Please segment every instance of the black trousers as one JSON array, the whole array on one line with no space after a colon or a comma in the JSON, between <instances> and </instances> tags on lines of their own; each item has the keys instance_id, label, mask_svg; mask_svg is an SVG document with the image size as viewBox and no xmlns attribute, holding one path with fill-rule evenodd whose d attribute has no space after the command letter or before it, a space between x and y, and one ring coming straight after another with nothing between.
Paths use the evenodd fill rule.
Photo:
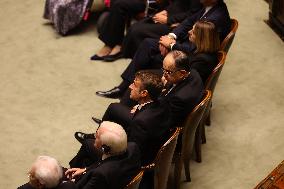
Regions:
<instances>
[{"instance_id":1,"label":"black trousers","mask_svg":"<svg viewBox=\"0 0 284 189\"><path fill-rule=\"evenodd\" d=\"M95 148L94 143L95 145L95 139L85 139L82 143L82 144L78 152L74 158L69 162L70 167L73 168L84 168L89 166L101 160L102 153L99 149Z\"/></svg>"},{"instance_id":2,"label":"black trousers","mask_svg":"<svg viewBox=\"0 0 284 189\"><path fill-rule=\"evenodd\" d=\"M153 38L158 39L163 35L164 35L168 34L171 30L171 28L166 24L156 24L151 20L153 19L149 17L142 20L132 25L127 32L122 44L122 48L123 56L126 58L133 58L138 48L142 41L146 38Z\"/></svg>"},{"instance_id":3,"label":"black trousers","mask_svg":"<svg viewBox=\"0 0 284 189\"><path fill-rule=\"evenodd\" d=\"M111 47L114 47L115 45L122 44L122 43L124 36L125 26L126 22L128 19L145 10L145 4L144 0L116 0L111 2L110 13L108 17L105 25L103 25L101 34L99 35L99 39L101 40L107 45Z\"/></svg>"},{"instance_id":4,"label":"black trousers","mask_svg":"<svg viewBox=\"0 0 284 189\"><path fill-rule=\"evenodd\" d=\"M134 57L128 66L125 70L121 75L122 79L127 81L130 83L132 83L135 77L135 73L138 71L143 70L154 69L158 69L162 68L162 63L164 58L160 53L159 46L159 42L158 44L159 39L155 39L147 38L143 40L143 41L136 52Z\"/></svg>"}]
</instances>

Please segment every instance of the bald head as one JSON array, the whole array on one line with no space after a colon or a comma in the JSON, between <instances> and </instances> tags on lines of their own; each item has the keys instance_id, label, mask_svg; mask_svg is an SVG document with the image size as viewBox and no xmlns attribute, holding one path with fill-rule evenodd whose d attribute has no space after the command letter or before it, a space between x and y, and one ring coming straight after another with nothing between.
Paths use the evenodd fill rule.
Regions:
<instances>
[{"instance_id":1,"label":"bald head","mask_svg":"<svg viewBox=\"0 0 284 189\"><path fill-rule=\"evenodd\" d=\"M53 158L48 156L39 156L32 165L31 169L29 172L30 184L35 188L52 188L56 187L59 183L62 177L62 168L56 159Z\"/></svg>"}]
</instances>

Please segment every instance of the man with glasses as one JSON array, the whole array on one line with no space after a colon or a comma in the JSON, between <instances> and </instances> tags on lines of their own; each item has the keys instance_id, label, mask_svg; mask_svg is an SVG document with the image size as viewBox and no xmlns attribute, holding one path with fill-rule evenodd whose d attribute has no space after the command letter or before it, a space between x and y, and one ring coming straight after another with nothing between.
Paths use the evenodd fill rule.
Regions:
<instances>
[{"instance_id":1,"label":"man with glasses","mask_svg":"<svg viewBox=\"0 0 284 189\"><path fill-rule=\"evenodd\" d=\"M170 123L171 127L175 127L184 120L187 115L193 110L196 105L200 102L204 88L200 75L193 69L191 70L189 63L188 58L184 52L178 51L171 51L167 55L163 61L163 79L165 82L166 88L160 98L161 105L162 103L169 107L171 115L170 116Z\"/></svg>"}]
</instances>

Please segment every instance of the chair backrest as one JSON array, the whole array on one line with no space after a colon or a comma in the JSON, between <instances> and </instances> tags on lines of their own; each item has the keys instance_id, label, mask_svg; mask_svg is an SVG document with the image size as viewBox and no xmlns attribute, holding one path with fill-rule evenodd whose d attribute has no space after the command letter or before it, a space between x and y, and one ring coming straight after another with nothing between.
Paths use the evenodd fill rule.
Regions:
<instances>
[{"instance_id":1,"label":"chair backrest","mask_svg":"<svg viewBox=\"0 0 284 189\"><path fill-rule=\"evenodd\" d=\"M193 110L188 116L184 122L182 129L182 145L181 154L183 159L187 159L190 158L195 140L195 136L196 130L198 126L209 101L211 100L212 94L210 90L206 90L204 93L202 100Z\"/></svg>"},{"instance_id":2,"label":"chair backrest","mask_svg":"<svg viewBox=\"0 0 284 189\"><path fill-rule=\"evenodd\" d=\"M139 187L139 185L142 179L143 173L144 175L144 170L141 170L127 185L124 189L138 189Z\"/></svg>"},{"instance_id":3,"label":"chair backrest","mask_svg":"<svg viewBox=\"0 0 284 189\"><path fill-rule=\"evenodd\" d=\"M150 164L142 168L146 169L153 169L154 171L154 189L166 189L167 187L167 183L170 169L173 155L175 150L176 145L180 129L179 128L175 128L172 132L171 136L170 137L164 144L160 149L155 159L152 164Z\"/></svg>"},{"instance_id":4,"label":"chair backrest","mask_svg":"<svg viewBox=\"0 0 284 189\"><path fill-rule=\"evenodd\" d=\"M221 51L219 51L218 54L218 62L219 62L217 66L214 69L206 81L205 85L205 89L208 90L210 90L212 93L213 96L214 90L216 85L221 72L225 62L226 54L225 52Z\"/></svg>"},{"instance_id":5,"label":"chair backrest","mask_svg":"<svg viewBox=\"0 0 284 189\"><path fill-rule=\"evenodd\" d=\"M235 37L236 32L238 28L238 21L235 19L231 19L231 29L229 33L223 41L222 41L220 49L221 50L227 53L228 53L228 52Z\"/></svg>"}]
</instances>

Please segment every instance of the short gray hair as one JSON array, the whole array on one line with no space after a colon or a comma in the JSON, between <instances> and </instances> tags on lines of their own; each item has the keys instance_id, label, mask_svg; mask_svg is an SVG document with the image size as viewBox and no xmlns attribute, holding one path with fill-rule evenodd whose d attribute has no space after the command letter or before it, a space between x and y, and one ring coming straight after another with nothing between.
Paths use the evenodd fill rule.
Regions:
<instances>
[{"instance_id":1,"label":"short gray hair","mask_svg":"<svg viewBox=\"0 0 284 189\"><path fill-rule=\"evenodd\" d=\"M102 122L98 130L99 132L100 130L100 137L101 143L106 145L110 147L111 148L110 153L110 154L114 154L119 153L126 151L127 147L127 135L125 131L122 126L116 123L108 121L103 121L105 122Z\"/></svg>"},{"instance_id":2,"label":"short gray hair","mask_svg":"<svg viewBox=\"0 0 284 189\"><path fill-rule=\"evenodd\" d=\"M33 173L35 178L43 185L47 188L52 188L56 187L59 183L62 177L63 173L62 168L57 160L51 157L47 156L38 156L34 163L33 162L32 167L30 173Z\"/></svg>"}]
</instances>

